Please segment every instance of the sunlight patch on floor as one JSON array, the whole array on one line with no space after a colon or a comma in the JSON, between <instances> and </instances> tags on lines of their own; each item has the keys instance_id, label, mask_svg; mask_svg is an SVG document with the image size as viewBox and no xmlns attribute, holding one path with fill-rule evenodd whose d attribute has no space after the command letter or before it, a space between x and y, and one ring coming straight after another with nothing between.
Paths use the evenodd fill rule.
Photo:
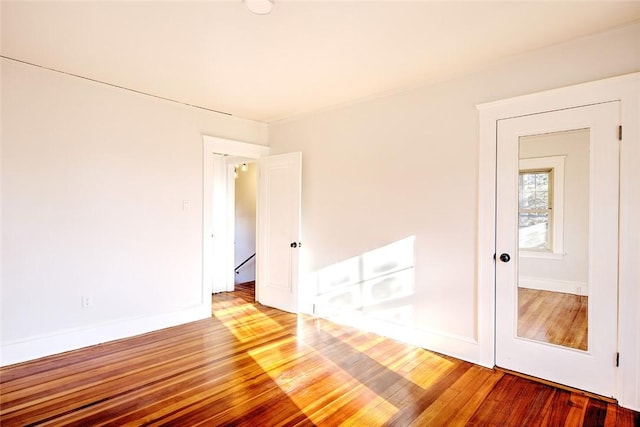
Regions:
<instances>
[{"instance_id":1,"label":"sunlight patch on floor","mask_svg":"<svg viewBox=\"0 0 640 427\"><path fill-rule=\"evenodd\" d=\"M423 391L448 375L456 365L447 358L420 348L391 343L386 339L375 334L342 327L324 319L315 319L302 316L298 322L297 336L275 341L267 346L248 352L254 360L305 415L315 424L331 423L335 421L331 416L339 414L348 414L346 418L340 418L340 424L355 425L380 425L390 420L406 401L403 390L415 388L416 393Z\"/></svg>"},{"instance_id":2,"label":"sunlight patch on floor","mask_svg":"<svg viewBox=\"0 0 640 427\"><path fill-rule=\"evenodd\" d=\"M339 366L308 345L299 343L293 338L285 340L279 340L268 346L249 352L251 356L312 423L319 425L326 422L333 415L345 411L353 413L349 420L362 425L380 424L391 418L398 409L364 385Z\"/></svg>"},{"instance_id":3,"label":"sunlight patch on floor","mask_svg":"<svg viewBox=\"0 0 640 427\"><path fill-rule=\"evenodd\" d=\"M259 336L269 333L280 331L284 328L268 316L259 311L253 304L244 304L239 306L231 306L215 310L212 315L221 321L234 335L240 342L247 342Z\"/></svg>"}]
</instances>

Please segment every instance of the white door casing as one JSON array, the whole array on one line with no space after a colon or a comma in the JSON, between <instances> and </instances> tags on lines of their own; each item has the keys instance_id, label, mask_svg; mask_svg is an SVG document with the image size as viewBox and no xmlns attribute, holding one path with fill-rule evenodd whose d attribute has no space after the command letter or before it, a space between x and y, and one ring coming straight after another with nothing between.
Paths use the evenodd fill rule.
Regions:
<instances>
[{"instance_id":1,"label":"white door casing","mask_svg":"<svg viewBox=\"0 0 640 427\"><path fill-rule=\"evenodd\" d=\"M258 231L257 236L257 255L256 297L259 302L265 305L294 313L298 312L298 261L300 249L301 161L301 153L289 153L258 159L259 168L257 204Z\"/></svg>"},{"instance_id":2,"label":"white door casing","mask_svg":"<svg viewBox=\"0 0 640 427\"><path fill-rule=\"evenodd\" d=\"M615 356L617 351L617 319L618 215L619 145L617 134L619 119L619 101L500 120L498 124L496 191L496 254L506 253L511 256L511 262L496 261L496 365L509 369L610 397L615 394L616 380ZM582 351L518 337L517 333L518 313L518 181L519 163L518 148L520 137L589 128L589 158L590 162L589 199L588 324L588 350Z\"/></svg>"}]
</instances>

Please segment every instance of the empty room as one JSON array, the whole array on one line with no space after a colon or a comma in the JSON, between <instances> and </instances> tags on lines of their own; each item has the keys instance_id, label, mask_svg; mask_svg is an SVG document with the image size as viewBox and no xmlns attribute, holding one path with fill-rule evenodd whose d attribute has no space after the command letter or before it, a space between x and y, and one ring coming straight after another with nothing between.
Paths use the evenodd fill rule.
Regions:
<instances>
[{"instance_id":1,"label":"empty room","mask_svg":"<svg viewBox=\"0 0 640 427\"><path fill-rule=\"evenodd\" d=\"M388 0L0 1L0 273L0 425L50 425L321 425L505 425L640 426L640 83L640 1L394 1Z\"/></svg>"}]
</instances>

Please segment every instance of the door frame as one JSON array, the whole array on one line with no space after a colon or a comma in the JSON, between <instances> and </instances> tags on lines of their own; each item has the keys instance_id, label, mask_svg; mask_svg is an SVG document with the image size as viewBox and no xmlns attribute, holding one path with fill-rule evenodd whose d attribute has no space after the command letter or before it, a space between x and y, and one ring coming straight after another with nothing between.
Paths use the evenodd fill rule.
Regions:
<instances>
[{"instance_id":1,"label":"door frame","mask_svg":"<svg viewBox=\"0 0 640 427\"><path fill-rule=\"evenodd\" d=\"M225 219L226 226L225 241L224 245L228 253L233 251L234 241L234 231L229 229L233 226L233 220L229 221L230 207L236 197L232 191L235 187L230 166L225 163L227 169L226 174L214 174L214 155L218 155L256 159L269 155L270 147L211 136L203 135L203 216L202 220L203 240L202 275L202 297L204 302L211 302L212 286L214 275L214 267L212 261L214 252L213 237L214 226L213 221L214 212L213 191L216 186L226 192L226 208L218 212L218 216ZM228 270L226 276L226 287L232 289L234 279L233 268L233 259L224 267Z\"/></svg>"},{"instance_id":2,"label":"door frame","mask_svg":"<svg viewBox=\"0 0 640 427\"><path fill-rule=\"evenodd\" d=\"M618 329L618 340L620 359L615 396L623 407L640 410L640 313L637 309L640 304L640 290L636 285L640 280L637 256L640 251L640 225L637 220L640 216L640 170L637 166L640 162L640 72L478 105L480 134L478 177L478 207L477 220L478 232L477 265L478 295L477 306L478 313L477 332L479 348L479 364L490 367L495 366L495 263L493 258L496 250L496 174L497 124L499 120L613 101L621 101L621 121L623 136L620 147L619 276Z\"/></svg>"}]
</instances>

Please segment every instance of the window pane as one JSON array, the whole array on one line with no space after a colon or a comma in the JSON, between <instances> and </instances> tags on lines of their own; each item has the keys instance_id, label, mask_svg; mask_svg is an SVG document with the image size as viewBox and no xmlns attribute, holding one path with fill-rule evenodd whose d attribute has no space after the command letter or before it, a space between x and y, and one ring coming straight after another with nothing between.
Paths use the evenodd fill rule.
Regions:
<instances>
[{"instance_id":1,"label":"window pane","mask_svg":"<svg viewBox=\"0 0 640 427\"><path fill-rule=\"evenodd\" d=\"M528 206L528 208L533 209L548 209L548 192L544 191L538 191L533 194Z\"/></svg>"},{"instance_id":2,"label":"window pane","mask_svg":"<svg viewBox=\"0 0 640 427\"><path fill-rule=\"evenodd\" d=\"M536 172L534 173L521 173L519 176L519 207L533 209L548 208L548 196L549 176L549 172Z\"/></svg>"},{"instance_id":3,"label":"window pane","mask_svg":"<svg viewBox=\"0 0 640 427\"><path fill-rule=\"evenodd\" d=\"M548 189L549 174L547 173L538 173L540 174L536 174L536 190L539 191L547 191Z\"/></svg>"},{"instance_id":4,"label":"window pane","mask_svg":"<svg viewBox=\"0 0 640 427\"><path fill-rule=\"evenodd\" d=\"M549 220L550 216L549 195L550 171L533 171L519 173L519 212L518 223L520 231L519 236L520 248L526 250L550 250L550 233Z\"/></svg>"},{"instance_id":5,"label":"window pane","mask_svg":"<svg viewBox=\"0 0 640 427\"><path fill-rule=\"evenodd\" d=\"M523 174L523 191L528 192L534 192L535 190L535 174Z\"/></svg>"},{"instance_id":6,"label":"window pane","mask_svg":"<svg viewBox=\"0 0 640 427\"><path fill-rule=\"evenodd\" d=\"M520 249L529 250L550 250L549 233L549 212L540 213L522 212L519 215L519 219L518 223L519 227L519 245Z\"/></svg>"}]
</instances>

